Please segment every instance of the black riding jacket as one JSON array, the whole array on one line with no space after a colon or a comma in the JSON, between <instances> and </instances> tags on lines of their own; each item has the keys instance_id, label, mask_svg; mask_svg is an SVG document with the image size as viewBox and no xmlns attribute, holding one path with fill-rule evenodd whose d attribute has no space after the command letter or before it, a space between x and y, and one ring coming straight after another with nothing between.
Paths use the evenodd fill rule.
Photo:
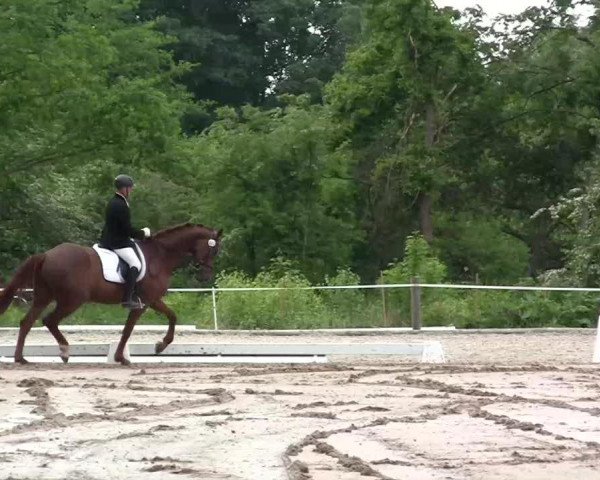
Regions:
<instances>
[{"instance_id":1,"label":"black riding jacket","mask_svg":"<svg viewBox=\"0 0 600 480\"><path fill-rule=\"evenodd\" d=\"M142 230L133 228L131 224L129 205L124 197L119 194L116 194L109 202L106 209L105 220L105 225L103 229L100 244L101 248L116 249L125 248L134 246L131 238L144 239L144 233Z\"/></svg>"}]
</instances>

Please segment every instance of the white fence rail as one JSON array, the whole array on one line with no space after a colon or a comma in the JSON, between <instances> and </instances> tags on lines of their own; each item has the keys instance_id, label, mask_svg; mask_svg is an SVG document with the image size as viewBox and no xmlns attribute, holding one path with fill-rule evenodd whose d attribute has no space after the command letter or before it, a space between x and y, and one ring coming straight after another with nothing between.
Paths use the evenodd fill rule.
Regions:
<instances>
[{"instance_id":1,"label":"white fence rail","mask_svg":"<svg viewBox=\"0 0 600 480\"><path fill-rule=\"evenodd\" d=\"M567 292L595 293L600 292L600 288L562 287L491 285L455 284L427 284L419 283L415 277L412 283L332 286L281 287L256 287L192 288L172 288L167 291L173 293L211 293L214 330L219 330L217 302L217 293L222 292L256 292L298 290L369 290L378 289L382 290L395 289L410 289L411 295L411 312L412 330L421 330L421 289L441 289L515 291ZM593 361L600 364L600 316L599 314ZM25 289L24 292L31 292L31 289Z\"/></svg>"},{"instance_id":2,"label":"white fence rail","mask_svg":"<svg viewBox=\"0 0 600 480\"><path fill-rule=\"evenodd\" d=\"M363 285L331 286L282 287L251 287L197 288L171 288L168 292L231 292L270 291L293 290L335 290L352 289L356 290L365 289L387 289L410 288L418 287L425 288L479 290L501 290L524 291L549 291L572 292L600 292L600 288L564 287L521 286L502 286L480 285L458 284L431 284L409 283L407 284L385 284Z\"/></svg>"},{"instance_id":3,"label":"white fence rail","mask_svg":"<svg viewBox=\"0 0 600 480\"><path fill-rule=\"evenodd\" d=\"M213 325L215 330L219 330L219 324L217 302L217 297L220 292L263 292L305 290L319 291L344 290L378 290L401 289L410 289L411 295L411 322L413 330L418 330L422 329L421 310L421 297L422 289L483 290L512 291L570 292L591 293L600 292L600 288L564 287L527 286L513 285L487 285L465 284L433 284L421 283L415 278L412 283L356 285L342 285L338 286L328 285L318 286L266 287L238 287L186 288L172 288L167 291L171 293L210 293L212 298L212 307ZM31 289L23 289L22 292L31 292Z\"/></svg>"},{"instance_id":4,"label":"white fence rail","mask_svg":"<svg viewBox=\"0 0 600 480\"><path fill-rule=\"evenodd\" d=\"M173 293L211 293L214 330L219 330L217 302L217 293L222 292L260 292L294 290L369 290L378 289L382 290L395 289L410 289L411 295L411 321L413 330L420 330L422 325L421 320L421 289L439 289L517 291L566 292L572 292L593 293L600 292L600 288L562 287L490 285L456 284L421 284L415 277L412 283L332 286L281 287L250 287L198 288L172 288L167 291ZM593 362L600 363L600 314L599 316L594 349ZM29 288L24 292L32 292Z\"/></svg>"},{"instance_id":5,"label":"white fence rail","mask_svg":"<svg viewBox=\"0 0 600 480\"><path fill-rule=\"evenodd\" d=\"M378 289L382 290L393 289L411 289L411 323L414 330L422 329L421 310L421 289L446 289L465 290L530 291L563 292L600 293L600 288L561 287L527 286L493 285L455 284L435 284L419 283L415 281L414 283L394 284L351 285L339 286L316 286L294 287L240 287L208 288L170 288L169 292L177 293L194 292L198 293L207 292L212 292L214 330L218 330L217 293L222 292L255 292L297 290L366 290Z\"/></svg>"},{"instance_id":6,"label":"white fence rail","mask_svg":"<svg viewBox=\"0 0 600 480\"><path fill-rule=\"evenodd\" d=\"M457 284L423 284L416 281L414 283L398 284L347 285L343 286L316 286L294 287L256 287L192 288L171 288L168 292L177 293L183 293L190 292L203 293L212 292L214 329L218 330L217 296L218 292L256 292L298 290L345 290L394 289L411 289L411 314L412 328L419 331L422 327L421 316L421 289L447 289L470 290L525 291L570 292L580 292L587 293L600 292L600 288L564 287L520 286Z\"/></svg>"}]
</instances>

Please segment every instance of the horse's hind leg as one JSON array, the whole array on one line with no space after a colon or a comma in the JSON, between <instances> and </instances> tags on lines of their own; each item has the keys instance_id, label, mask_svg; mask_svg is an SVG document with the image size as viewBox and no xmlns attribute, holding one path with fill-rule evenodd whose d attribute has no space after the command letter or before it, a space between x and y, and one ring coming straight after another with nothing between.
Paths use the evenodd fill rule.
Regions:
<instances>
[{"instance_id":1,"label":"horse's hind leg","mask_svg":"<svg viewBox=\"0 0 600 480\"><path fill-rule=\"evenodd\" d=\"M21 322L14 356L14 362L24 364L28 363L23 356L23 351L26 337L35 322L44 309L49 304L49 300L43 299L37 296L33 304Z\"/></svg>"},{"instance_id":2,"label":"horse's hind leg","mask_svg":"<svg viewBox=\"0 0 600 480\"><path fill-rule=\"evenodd\" d=\"M69 359L69 345L66 339L59 329L58 326L61 320L72 313L80 307L82 303L70 304L62 304L58 303L53 311L46 315L42 321L56 340L59 346L60 352L60 356L63 362L67 363Z\"/></svg>"}]
</instances>

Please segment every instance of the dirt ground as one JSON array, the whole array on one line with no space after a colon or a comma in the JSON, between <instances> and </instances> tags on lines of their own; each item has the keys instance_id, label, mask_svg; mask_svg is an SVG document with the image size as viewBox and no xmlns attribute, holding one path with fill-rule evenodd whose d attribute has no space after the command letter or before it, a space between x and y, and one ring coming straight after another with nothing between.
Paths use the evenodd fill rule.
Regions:
<instances>
[{"instance_id":1,"label":"dirt ground","mask_svg":"<svg viewBox=\"0 0 600 480\"><path fill-rule=\"evenodd\" d=\"M241 366L161 365L116 366L44 364L21 366L0 363L0 479L233 479L354 480L387 479L435 480L484 479L600 479L600 366L590 364L594 339L594 331L542 332L475 334L447 333L381 336L300 336L280 337L209 335L182 332L175 341L204 343L213 342L391 342L440 340L449 363L442 365L409 364L393 357L334 358L330 364ZM79 333L68 335L70 342L116 340L119 333ZM131 339L135 342L156 341L159 334L144 332ZM36 331L28 343L48 343L49 335ZM0 332L0 345L13 342L14 332Z\"/></svg>"}]
</instances>

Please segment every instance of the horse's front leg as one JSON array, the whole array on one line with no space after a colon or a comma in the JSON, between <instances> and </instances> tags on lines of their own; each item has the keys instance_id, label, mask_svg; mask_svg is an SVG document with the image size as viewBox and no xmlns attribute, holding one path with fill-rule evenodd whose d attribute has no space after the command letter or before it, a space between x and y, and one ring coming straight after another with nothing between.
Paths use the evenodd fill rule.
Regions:
<instances>
[{"instance_id":1,"label":"horse's front leg","mask_svg":"<svg viewBox=\"0 0 600 480\"><path fill-rule=\"evenodd\" d=\"M169 344L173 342L177 318L175 314L161 299L149 306L154 310L165 315L169 321L168 330L165 336L162 341L156 343L155 347L155 351L157 354L163 352Z\"/></svg>"},{"instance_id":2,"label":"horse's front leg","mask_svg":"<svg viewBox=\"0 0 600 480\"><path fill-rule=\"evenodd\" d=\"M141 309L131 310L127 319L126 325L123 330L121 338L114 356L114 360L124 365L130 365L131 362L124 357L124 349L127 342L130 336L137 321L145 311L145 308Z\"/></svg>"}]
</instances>

